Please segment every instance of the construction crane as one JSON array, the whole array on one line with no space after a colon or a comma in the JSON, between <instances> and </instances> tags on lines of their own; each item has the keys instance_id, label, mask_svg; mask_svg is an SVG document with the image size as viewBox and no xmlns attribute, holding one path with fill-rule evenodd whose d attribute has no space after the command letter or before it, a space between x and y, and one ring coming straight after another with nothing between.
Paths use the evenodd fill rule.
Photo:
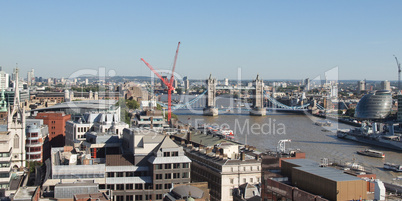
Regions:
<instances>
[{"instance_id":1,"label":"construction crane","mask_svg":"<svg viewBox=\"0 0 402 201\"><path fill-rule=\"evenodd\" d=\"M175 90L173 86L174 76L174 72L176 64L178 54L180 43L179 41L178 44L175 56L172 70L170 80L166 79L168 78L163 78L151 65L142 58L141 59L154 74L167 86L168 96L168 122L171 123L170 121L171 119L171 92Z\"/></svg>"},{"instance_id":2,"label":"construction crane","mask_svg":"<svg viewBox=\"0 0 402 201\"><path fill-rule=\"evenodd\" d=\"M400 81L401 67L399 62L396 56L394 54L394 58L395 57L398 68L398 94L400 94L400 89L401 91L400 86Z\"/></svg>"}]
</instances>

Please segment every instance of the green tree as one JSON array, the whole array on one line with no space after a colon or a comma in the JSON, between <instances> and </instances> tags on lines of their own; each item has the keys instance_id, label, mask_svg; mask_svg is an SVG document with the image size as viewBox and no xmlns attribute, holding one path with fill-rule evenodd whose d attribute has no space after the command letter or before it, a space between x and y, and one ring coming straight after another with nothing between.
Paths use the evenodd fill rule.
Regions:
<instances>
[{"instance_id":1,"label":"green tree","mask_svg":"<svg viewBox=\"0 0 402 201\"><path fill-rule=\"evenodd\" d=\"M138 109L140 106L138 102L134 100L126 100L126 104L129 109Z\"/></svg>"},{"instance_id":2,"label":"green tree","mask_svg":"<svg viewBox=\"0 0 402 201\"><path fill-rule=\"evenodd\" d=\"M345 114L346 115L352 117L354 117L355 112L355 108L351 108L347 109L347 110Z\"/></svg>"}]
</instances>

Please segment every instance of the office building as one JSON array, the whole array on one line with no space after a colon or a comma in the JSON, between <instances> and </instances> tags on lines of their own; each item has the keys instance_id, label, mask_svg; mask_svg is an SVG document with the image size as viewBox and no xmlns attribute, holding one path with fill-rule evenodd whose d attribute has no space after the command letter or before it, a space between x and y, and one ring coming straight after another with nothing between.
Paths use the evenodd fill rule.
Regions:
<instances>
[{"instance_id":1,"label":"office building","mask_svg":"<svg viewBox=\"0 0 402 201\"><path fill-rule=\"evenodd\" d=\"M128 128L129 126L128 124L120 121L120 114L112 112L113 113L86 113L81 116L78 120L66 121L66 130L65 141L66 145L72 146L75 142L80 141L85 141L86 133L91 132L106 132L116 134L121 137L124 128Z\"/></svg>"}]
</instances>

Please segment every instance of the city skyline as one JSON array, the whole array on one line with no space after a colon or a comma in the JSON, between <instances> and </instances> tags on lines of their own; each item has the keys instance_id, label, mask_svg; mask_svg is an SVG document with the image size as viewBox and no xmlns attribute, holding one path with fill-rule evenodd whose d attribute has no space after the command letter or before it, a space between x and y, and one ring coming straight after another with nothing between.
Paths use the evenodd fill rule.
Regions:
<instances>
[{"instance_id":1,"label":"city skyline","mask_svg":"<svg viewBox=\"0 0 402 201\"><path fill-rule=\"evenodd\" d=\"M68 77L78 70L105 68L116 72L116 76L150 76L150 71L139 59L143 58L157 69L171 69L177 41L182 41L176 68L178 73L191 79L204 79L211 73L219 79L225 78L236 79L238 68L242 68L242 79L253 79L258 73L264 80L313 78L334 67L339 67L339 80L397 80L397 68L393 54L402 58L402 40L398 37L402 31L398 26L402 21L398 14L398 9L402 4L397 1L378 2L374 1L348 1L326 2L315 1L303 2L283 2L261 1L247 2L235 1L205 2L201 3L181 1L167 2L124 2L91 1L72 3L46 1L39 4L35 2L0 2L4 12L0 22L3 32L0 41L1 67L10 74L17 62L23 78L30 69L35 69L35 76L48 77Z\"/></svg>"}]
</instances>

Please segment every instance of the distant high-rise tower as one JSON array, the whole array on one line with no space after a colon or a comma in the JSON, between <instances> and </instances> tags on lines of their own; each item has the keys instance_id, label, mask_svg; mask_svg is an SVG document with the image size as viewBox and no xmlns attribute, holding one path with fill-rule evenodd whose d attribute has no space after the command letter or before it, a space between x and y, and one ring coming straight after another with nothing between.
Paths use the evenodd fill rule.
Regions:
<instances>
[{"instance_id":1,"label":"distant high-rise tower","mask_svg":"<svg viewBox=\"0 0 402 201\"><path fill-rule=\"evenodd\" d=\"M163 81L161 81L161 86L163 89L167 87ZM167 81L167 76L162 76L162 79L166 81Z\"/></svg>"},{"instance_id":2,"label":"distant high-rise tower","mask_svg":"<svg viewBox=\"0 0 402 201\"><path fill-rule=\"evenodd\" d=\"M184 83L184 87L185 91L188 91L189 89L189 81L187 76L186 75L183 79Z\"/></svg>"},{"instance_id":3,"label":"distant high-rise tower","mask_svg":"<svg viewBox=\"0 0 402 201\"><path fill-rule=\"evenodd\" d=\"M9 87L9 74L8 74L2 70L2 67L0 67L0 91L5 90Z\"/></svg>"},{"instance_id":4,"label":"distant high-rise tower","mask_svg":"<svg viewBox=\"0 0 402 201\"><path fill-rule=\"evenodd\" d=\"M31 69L31 71L28 71L27 74L27 82L28 86L34 85L35 82L34 69Z\"/></svg>"},{"instance_id":5,"label":"distant high-rise tower","mask_svg":"<svg viewBox=\"0 0 402 201\"><path fill-rule=\"evenodd\" d=\"M331 87L330 96L331 98L335 98L338 97L338 86L336 85L332 85Z\"/></svg>"},{"instance_id":6,"label":"distant high-rise tower","mask_svg":"<svg viewBox=\"0 0 402 201\"><path fill-rule=\"evenodd\" d=\"M391 91L391 89L390 82L386 80L384 81L382 81L381 84L381 89L383 90L387 90Z\"/></svg>"},{"instance_id":7,"label":"distant high-rise tower","mask_svg":"<svg viewBox=\"0 0 402 201\"><path fill-rule=\"evenodd\" d=\"M178 82L177 79L174 79L173 82L173 86L176 90L178 86Z\"/></svg>"},{"instance_id":8,"label":"distant high-rise tower","mask_svg":"<svg viewBox=\"0 0 402 201\"><path fill-rule=\"evenodd\" d=\"M305 86L305 90L308 91L310 90L310 79L309 78L305 79L305 83L304 81Z\"/></svg>"},{"instance_id":9,"label":"distant high-rise tower","mask_svg":"<svg viewBox=\"0 0 402 201\"><path fill-rule=\"evenodd\" d=\"M229 80L230 79L226 78L224 80L224 85L227 86L229 85Z\"/></svg>"},{"instance_id":10,"label":"distant high-rise tower","mask_svg":"<svg viewBox=\"0 0 402 201\"><path fill-rule=\"evenodd\" d=\"M366 84L365 80L360 80L362 81L358 81L357 84L357 93L361 93L361 92L366 90Z\"/></svg>"}]
</instances>

